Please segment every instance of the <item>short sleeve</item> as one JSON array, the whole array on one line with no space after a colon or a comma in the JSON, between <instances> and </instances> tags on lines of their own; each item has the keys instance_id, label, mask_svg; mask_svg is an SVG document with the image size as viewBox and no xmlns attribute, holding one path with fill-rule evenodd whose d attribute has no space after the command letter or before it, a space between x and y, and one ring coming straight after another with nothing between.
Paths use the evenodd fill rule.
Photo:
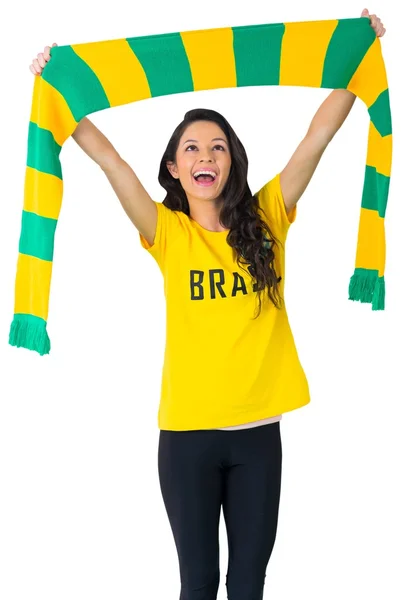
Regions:
<instances>
[{"instance_id":1,"label":"short sleeve","mask_svg":"<svg viewBox=\"0 0 401 600\"><path fill-rule=\"evenodd\" d=\"M297 205L287 214L280 183L280 174L277 174L274 178L265 184L256 194L260 207L266 214L261 216L265 219L274 236L282 242L285 241L290 225L295 221L297 212Z\"/></svg>"},{"instance_id":2,"label":"short sleeve","mask_svg":"<svg viewBox=\"0 0 401 600\"><path fill-rule=\"evenodd\" d=\"M182 231L181 223L177 212L166 207L163 203L155 202L157 209L157 221L155 237L153 244L149 244L147 240L139 233L140 242L142 247L151 254L164 274L166 259L168 255L168 248L174 240L175 242Z\"/></svg>"}]
</instances>

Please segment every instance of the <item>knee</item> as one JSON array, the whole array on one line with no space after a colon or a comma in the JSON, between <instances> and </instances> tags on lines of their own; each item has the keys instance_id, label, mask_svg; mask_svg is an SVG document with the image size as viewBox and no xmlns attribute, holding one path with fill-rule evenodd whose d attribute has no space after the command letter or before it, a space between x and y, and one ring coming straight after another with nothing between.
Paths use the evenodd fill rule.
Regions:
<instances>
[{"instance_id":1,"label":"knee","mask_svg":"<svg viewBox=\"0 0 401 600\"><path fill-rule=\"evenodd\" d=\"M216 600L220 578L220 571L216 571L212 573L196 572L187 573L184 577L181 577L181 593L180 600Z\"/></svg>"},{"instance_id":2,"label":"knee","mask_svg":"<svg viewBox=\"0 0 401 600\"><path fill-rule=\"evenodd\" d=\"M227 575L226 584L228 600L262 600L266 574L263 572L248 574L238 572L235 574L232 573Z\"/></svg>"}]
</instances>

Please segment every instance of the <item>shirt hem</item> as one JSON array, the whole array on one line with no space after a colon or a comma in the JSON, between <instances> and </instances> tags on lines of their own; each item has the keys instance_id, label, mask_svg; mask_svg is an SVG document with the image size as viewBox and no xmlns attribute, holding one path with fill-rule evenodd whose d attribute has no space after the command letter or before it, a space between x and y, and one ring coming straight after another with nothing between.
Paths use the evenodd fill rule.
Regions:
<instances>
[{"instance_id":1,"label":"shirt hem","mask_svg":"<svg viewBox=\"0 0 401 600\"><path fill-rule=\"evenodd\" d=\"M254 414L247 414L247 416L236 419L236 422L228 422L228 418L221 419L217 422L207 422L203 421L195 424L192 420L175 426L170 420L158 419L158 427L160 430L173 431L209 430L219 430L228 427L245 424L264 419L273 418L279 414L282 415L285 413L301 408L307 405L312 401L309 397L308 400L294 406L281 408L273 414L266 415L266 412Z\"/></svg>"}]
</instances>

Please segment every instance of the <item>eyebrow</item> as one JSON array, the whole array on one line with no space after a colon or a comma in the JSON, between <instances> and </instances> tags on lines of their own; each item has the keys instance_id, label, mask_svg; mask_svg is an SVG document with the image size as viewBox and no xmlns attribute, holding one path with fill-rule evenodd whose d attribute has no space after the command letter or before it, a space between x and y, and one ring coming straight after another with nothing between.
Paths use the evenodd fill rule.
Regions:
<instances>
[{"instance_id":1,"label":"eyebrow","mask_svg":"<svg viewBox=\"0 0 401 600\"><path fill-rule=\"evenodd\" d=\"M227 145L227 141L225 139L221 138L214 138L210 141L222 141L226 143ZM182 143L185 144L188 142L198 142L198 140L193 139L189 139Z\"/></svg>"}]
</instances>

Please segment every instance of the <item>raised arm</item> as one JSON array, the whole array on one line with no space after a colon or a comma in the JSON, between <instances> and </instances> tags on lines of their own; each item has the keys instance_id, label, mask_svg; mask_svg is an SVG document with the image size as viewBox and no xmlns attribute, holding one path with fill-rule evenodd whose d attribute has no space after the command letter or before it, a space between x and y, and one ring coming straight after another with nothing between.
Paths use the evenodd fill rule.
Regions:
<instances>
[{"instance_id":1,"label":"raised arm","mask_svg":"<svg viewBox=\"0 0 401 600\"><path fill-rule=\"evenodd\" d=\"M354 103L356 96L348 90L335 90L330 94L319 108L312 121L306 135L293 154L280 175L280 180L283 197L287 213L289 213L303 194L313 175L325 149L348 115Z\"/></svg>"},{"instance_id":2,"label":"raised arm","mask_svg":"<svg viewBox=\"0 0 401 600\"><path fill-rule=\"evenodd\" d=\"M75 141L86 154L99 165L105 174L118 198L125 212L137 229L149 243L153 244L156 231L157 219L157 207L141 183L132 169L121 157L111 143L90 120L85 117L79 123L72 136ZM40 76L50 58L50 47L46 46L44 53L39 53L30 66L31 73Z\"/></svg>"},{"instance_id":3,"label":"raised arm","mask_svg":"<svg viewBox=\"0 0 401 600\"><path fill-rule=\"evenodd\" d=\"M157 207L130 166L122 158L110 142L89 119L84 118L78 125L72 137L88 156L94 160L104 172L127 215L137 229L149 243L153 244L156 231L157 219Z\"/></svg>"},{"instance_id":4,"label":"raised arm","mask_svg":"<svg viewBox=\"0 0 401 600\"><path fill-rule=\"evenodd\" d=\"M326 148L347 117L354 103L356 96L347 90L339 89L331 92L319 108L312 120L306 135L297 148L280 175L280 182L287 213L291 211L304 192ZM368 10L364 9L361 16L370 18L371 25L375 31L377 36L381 37L386 31L377 15L369 15Z\"/></svg>"}]
</instances>

